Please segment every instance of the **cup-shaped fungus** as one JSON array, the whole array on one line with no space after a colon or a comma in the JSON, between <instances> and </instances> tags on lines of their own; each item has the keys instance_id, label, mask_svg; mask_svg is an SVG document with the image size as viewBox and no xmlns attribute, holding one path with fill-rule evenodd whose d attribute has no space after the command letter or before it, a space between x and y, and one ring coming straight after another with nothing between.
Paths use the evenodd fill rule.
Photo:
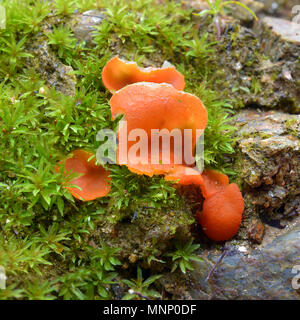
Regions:
<instances>
[{"instance_id":1,"label":"cup-shaped fungus","mask_svg":"<svg viewBox=\"0 0 300 320\"><path fill-rule=\"evenodd\" d=\"M228 185L229 184L229 180L228 176L217 171L209 169L205 169L202 174L203 180L203 184L201 189L203 194L204 198L208 198L214 194L218 192L223 190L224 186Z\"/></svg>"},{"instance_id":2,"label":"cup-shaped fungus","mask_svg":"<svg viewBox=\"0 0 300 320\"><path fill-rule=\"evenodd\" d=\"M202 211L197 214L198 220L205 234L211 239L217 241L223 241L228 240L234 236L238 232L242 218L242 214L244 210L244 201L238 186L233 183L226 186L225 185L221 191L215 193L204 200Z\"/></svg>"},{"instance_id":3,"label":"cup-shaped fungus","mask_svg":"<svg viewBox=\"0 0 300 320\"><path fill-rule=\"evenodd\" d=\"M206 126L208 117L207 112L200 99L191 94L176 90L173 86L165 83L161 84L146 82L140 82L125 87L116 92L112 97L110 101L112 117L114 119L120 114L124 115L126 128L120 128L118 136L119 140L118 153L119 164L127 164L129 169L133 172L150 176L154 174L164 174L173 171L176 166L186 164L187 159L193 161L193 154L197 140ZM136 137L140 138L137 144ZM126 161L120 161L121 158Z\"/></svg>"},{"instance_id":4,"label":"cup-shaped fungus","mask_svg":"<svg viewBox=\"0 0 300 320\"><path fill-rule=\"evenodd\" d=\"M205 170L202 175L203 179L203 184L199 186L205 199L203 203L202 211L197 213L198 220L205 234L211 239L217 241L223 241L228 240L234 236L238 232L242 218L242 214L244 210L244 201L238 186L234 183L230 184L227 176L212 170Z\"/></svg>"},{"instance_id":5,"label":"cup-shaped fungus","mask_svg":"<svg viewBox=\"0 0 300 320\"><path fill-rule=\"evenodd\" d=\"M136 62L131 62L123 60L117 57L115 57L109 60L103 69L102 74L102 80L105 87L112 93L126 86L127 85L139 82L169 83L175 88L179 90L183 90L185 85L184 77L181 73L176 70L174 66L167 64L165 67L163 64L162 68L152 68L154 67L142 68L137 66Z\"/></svg>"},{"instance_id":6,"label":"cup-shaped fungus","mask_svg":"<svg viewBox=\"0 0 300 320\"><path fill-rule=\"evenodd\" d=\"M192 184L197 185L200 187L202 194L205 199L203 203L202 211L197 213L197 218L205 234L211 239L217 241L224 241L230 239L238 232L242 218L242 214L244 210L244 201L238 186L234 183L230 184L227 176L214 170L204 170L202 175L194 169L181 167L177 167L173 172L165 176L165 180L173 181L183 185Z\"/></svg>"},{"instance_id":7,"label":"cup-shaped fungus","mask_svg":"<svg viewBox=\"0 0 300 320\"><path fill-rule=\"evenodd\" d=\"M89 152L82 150L75 150L70 158L67 158L64 162L65 171L64 174L75 173L82 174L78 177L70 181L70 185L74 185L80 188L66 186L69 192L76 198L84 201L88 201L93 200L97 198L106 196L109 192L111 188L109 175L109 171L108 171L101 166L96 164L96 159L94 158L90 159L93 154Z\"/></svg>"}]
</instances>

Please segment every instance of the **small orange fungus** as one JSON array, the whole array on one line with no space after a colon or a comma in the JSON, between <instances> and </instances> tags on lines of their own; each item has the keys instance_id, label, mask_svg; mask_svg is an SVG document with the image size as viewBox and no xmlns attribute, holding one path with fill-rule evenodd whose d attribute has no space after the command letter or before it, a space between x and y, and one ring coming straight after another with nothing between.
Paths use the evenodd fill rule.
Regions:
<instances>
[{"instance_id":1,"label":"small orange fungus","mask_svg":"<svg viewBox=\"0 0 300 320\"><path fill-rule=\"evenodd\" d=\"M118 57L115 57L109 60L103 69L102 74L102 80L105 87L112 93L126 86L127 85L139 82L169 83L175 88L179 90L183 90L185 85L184 76L179 72L175 68L175 67L169 64L165 67L159 68L154 68L150 67L146 68L139 68L135 62L130 62L123 60Z\"/></svg>"},{"instance_id":2,"label":"small orange fungus","mask_svg":"<svg viewBox=\"0 0 300 320\"><path fill-rule=\"evenodd\" d=\"M228 185L229 181L228 176L217 171L209 169L205 169L207 170L204 170L202 175L203 179L202 193L203 193L204 198L208 198L215 193L222 190L224 186Z\"/></svg>"},{"instance_id":3,"label":"small orange fungus","mask_svg":"<svg viewBox=\"0 0 300 320\"><path fill-rule=\"evenodd\" d=\"M238 232L241 222L244 209L244 201L238 186L233 183L226 186L220 191L215 193L204 201L203 205L202 212L198 213L197 216L200 224L205 234L211 239L217 241L223 241L228 240L234 236Z\"/></svg>"},{"instance_id":4,"label":"small orange fungus","mask_svg":"<svg viewBox=\"0 0 300 320\"><path fill-rule=\"evenodd\" d=\"M96 159L94 158L88 161L93 154L89 152L82 150L75 150L72 154L72 156L64 161L65 168L66 170L65 174L72 173L77 173L81 174L81 176L70 181L70 184L78 186L80 189L73 187L66 187L73 196L78 199L86 201L93 200L97 198L106 196L109 192L111 188L110 183L109 172L101 166L96 164Z\"/></svg>"},{"instance_id":5,"label":"small orange fungus","mask_svg":"<svg viewBox=\"0 0 300 320\"><path fill-rule=\"evenodd\" d=\"M178 167L171 173L165 176L166 180L177 182L182 185L186 185L191 184L198 185L201 189L204 199L202 211L197 213L197 218L205 234L211 239L217 241L224 241L230 239L238 232L242 218L242 214L244 210L244 201L238 186L234 183L230 184L227 175L218 172L214 170L205 169L202 175L196 170L194 169L182 166L183 167Z\"/></svg>"}]
</instances>

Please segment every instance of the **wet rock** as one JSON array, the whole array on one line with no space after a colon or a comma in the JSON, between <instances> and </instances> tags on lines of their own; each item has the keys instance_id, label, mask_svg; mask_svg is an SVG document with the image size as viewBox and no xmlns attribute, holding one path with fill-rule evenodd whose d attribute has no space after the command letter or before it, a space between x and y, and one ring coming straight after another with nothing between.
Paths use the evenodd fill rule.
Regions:
<instances>
[{"instance_id":1,"label":"wet rock","mask_svg":"<svg viewBox=\"0 0 300 320\"><path fill-rule=\"evenodd\" d=\"M246 106L257 106L282 110L295 113L300 112L300 94L299 89L300 76L298 59L300 52L300 45L294 41L289 41L293 38L297 38L296 34L300 28L300 24L297 24L288 36L279 36L280 28L274 32L270 29L265 20L257 25L253 30L242 26L238 21L233 19L224 17L223 21L220 25L224 25L220 39L216 39L216 30L213 24L206 24L203 17L201 21L200 34L208 32L212 40L217 42L215 47L216 53L211 59L214 66L215 64L215 82L216 90L222 93L223 97L231 100L235 108L242 108Z\"/></svg>"},{"instance_id":2,"label":"wet rock","mask_svg":"<svg viewBox=\"0 0 300 320\"><path fill-rule=\"evenodd\" d=\"M253 217L254 212L258 212L265 217L289 217L292 211L296 213L300 205L300 146L299 142L300 134L300 115L291 115L281 112L270 111L266 112L250 110L245 110L238 113L233 121L237 128L237 151L238 159L236 165L236 169L239 174L240 184L244 185L246 208L245 213L245 217Z\"/></svg>"},{"instance_id":3,"label":"wet rock","mask_svg":"<svg viewBox=\"0 0 300 320\"><path fill-rule=\"evenodd\" d=\"M74 35L78 41L85 41L87 47L92 47L96 44L93 43L93 35L92 33L95 29L94 25L95 26L96 26L100 25L105 18L105 14L102 12L98 10L90 10L75 16L74 20L73 20L70 24L74 33Z\"/></svg>"},{"instance_id":4,"label":"wet rock","mask_svg":"<svg viewBox=\"0 0 300 320\"><path fill-rule=\"evenodd\" d=\"M292 287L292 280L295 275L292 271L293 267L300 264L300 223L293 227L284 234L276 238L270 243L256 249L242 250L238 247L231 247L228 253L208 281L205 280L209 271L216 262L222 253L221 251L211 252L203 252L204 261L195 263L195 269L191 274L194 281L194 286L189 292L193 299L283 299L300 300L300 293Z\"/></svg>"}]
</instances>

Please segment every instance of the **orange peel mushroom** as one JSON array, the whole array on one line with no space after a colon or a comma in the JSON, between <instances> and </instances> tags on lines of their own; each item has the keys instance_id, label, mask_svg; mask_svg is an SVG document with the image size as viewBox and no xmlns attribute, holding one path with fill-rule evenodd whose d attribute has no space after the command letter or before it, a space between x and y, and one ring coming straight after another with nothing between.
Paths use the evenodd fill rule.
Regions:
<instances>
[{"instance_id":1,"label":"orange peel mushroom","mask_svg":"<svg viewBox=\"0 0 300 320\"><path fill-rule=\"evenodd\" d=\"M201 189L203 194L204 198L208 198L214 194L222 190L225 186L229 184L229 180L228 176L217 171L215 170L207 169L205 170L204 170L202 175L203 179L203 184Z\"/></svg>"},{"instance_id":2,"label":"orange peel mushroom","mask_svg":"<svg viewBox=\"0 0 300 320\"><path fill-rule=\"evenodd\" d=\"M183 90L185 85L184 76L179 72L175 68L175 67L169 64L165 67L159 68L147 67L149 68L142 68L138 67L136 63L123 60L116 56L107 62L102 72L102 80L104 85L109 91L113 93L127 85L139 82L169 83L175 88L179 90Z\"/></svg>"},{"instance_id":3,"label":"orange peel mushroom","mask_svg":"<svg viewBox=\"0 0 300 320\"><path fill-rule=\"evenodd\" d=\"M197 213L197 218L205 234L211 239L217 241L224 241L230 239L238 232L241 222L244 209L244 201L238 186L235 183L229 184L228 176L213 170L208 169L204 171L202 175L195 169L184 167L176 167L174 171L164 177L167 180L176 182L182 185L193 184L199 186L205 199L203 203L202 211Z\"/></svg>"},{"instance_id":4,"label":"orange peel mushroom","mask_svg":"<svg viewBox=\"0 0 300 320\"><path fill-rule=\"evenodd\" d=\"M162 151L160 142L158 154L159 162L156 164L150 162L151 146L151 138L154 129L159 130L167 129L169 133L174 129L179 129L183 138L185 129L191 129L191 149L194 150L197 139L201 133L199 130L203 130L206 126L208 118L207 112L200 99L191 94L176 90L173 86L165 83L161 84L145 82L142 82L129 85L116 92L112 97L110 102L112 118L114 119L120 114L124 114L127 126L127 131L126 138L135 129L142 129L147 135L148 155L149 159L145 159L144 163L132 164L129 158L126 164L131 171L137 173L151 176L154 174L162 174L172 172L176 166L181 165L180 159L184 159L183 153L184 149L184 144L181 139L182 154L175 154L174 149L174 141L172 140L170 144L170 159L169 163L162 163L161 160ZM127 150L137 142L128 141ZM122 140L118 142L122 145ZM121 158L119 153L118 158ZM120 144L118 149L120 151Z\"/></svg>"},{"instance_id":5,"label":"orange peel mushroom","mask_svg":"<svg viewBox=\"0 0 300 320\"><path fill-rule=\"evenodd\" d=\"M203 203L202 211L197 213L198 222L200 223L205 234L211 239L217 241L225 241L230 239L238 232L242 219L242 214L244 210L244 201L239 188L235 183L229 184L227 176L212 170L205 170L203 176L203 184L200 188L205 199Z\"/></svg>"},{"instance_id":6,"label":"orange peel mushroom","mask_svg":"<svg viewBox=\"0 0 300 320\"><path fill-rule=\"evenodd\" d=\"M198 220L205 234L211 239L215 241L225 241L230 239L238 232L242 219L242 214L244 210L244 201L238 186L233 183L224 187L223 190L215 193L204 201L202 211L197 214Z\"/></svg>"},{"instance_id":7,"label":"orange peel mushroom","mask_svg":"<svg viewBox=\"0 0 300 320\"><path fill-rule=\"evenodd\" d=\"M96 164L96 159L94 158L88 161L93 154L89 152L82 150L75 150L70 158L68 158L64 161L64 165L66 170L64 173L65 175L69 172L73 172L78 173L83 175L70 181L70 184L78 186L80 189L73 187L65 187L75 198L82 200L87 201L93 200L97 198L106 196L109 192L111 188L110 183L109 172L101 166Z\"/></svg>"}]
</instances>

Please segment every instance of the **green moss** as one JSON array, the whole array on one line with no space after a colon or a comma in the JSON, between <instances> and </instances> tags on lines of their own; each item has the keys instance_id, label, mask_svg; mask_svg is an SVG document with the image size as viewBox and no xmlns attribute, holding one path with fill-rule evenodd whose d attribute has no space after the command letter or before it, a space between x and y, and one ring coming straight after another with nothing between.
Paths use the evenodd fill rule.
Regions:
<instances>
[{"instance_id":1,"label":"green moss","mask_svg":"<svg viewBox=\"0 0 300 320\"><path fill-rule=\"evenodd\" d=\"M260 80L254 77L253 76L251 83L251 90L255 95L259 93L260 91L261 93L262 87L260 81Z\"/></svg>"},{"instance_id":2,"label":"green moss","mask_svg":"<svg viewBox=\"0 0 300 320\"><path fill-rule=\"evenodd\" d=\"M108 101L110 96L101 83L101 70L109 58L116 53L146 65L151 61L159 64L166 60L172 62L186 77L186 90L199 96L203 101L209 113L209 121L205 136L205 165L231 171L224 163L224 155L233 154L232 127L228 125L228 116L231 112L231 105L222 99L215 90L212 63L215 44L206 33L199 37L190 11L182 8L176 1L168 1L161 4L151 0L125 1L87 1L83 0L46 2L42 0L3 0L7 15L7 28L0 31L0 140L0 227L0 265L6 268L8 278L7 289L0 291L0 298L49 299L91 299L110 298L112 280L121 270L117 263L112 263L109 269L99 262L102 258L104 243L92 244L91 239L101 228L117 226L127 220L131 221L134 213L138 211L137 230L158 226L170 234L170 238L177 237L183 225L185 241L189 235L187 226L194 223L190 208L185 208L182 200L175 189L161 177L150 178L133 174L124 167L111 166L112 190L108 197L90 202L75 201L62 185L62 173L57 173L54 169L58 161L75 149L82 148L93 151L97 151L96 133L103 128L116 128L117 122L111 120ZM107 18L95 31L95 48L87 48L84 43L77 43L68 25L74 10L105 9ZM59 75L51 85L47 81L61 66L61 62L73 68L77 83L75 89L59 88ZM110 262L117 261L118 250L113 250L122 245L117 240L112 247ZM150 241L149 252L155 252L159 243ZM43 65L39 65L43 54L47 55ZM128 242L137 235L128 233ZM154 208L143 213L143 206ZM43 69L45 73L40 72L44 64L51 70ZM40 287L41 280L45 280L44 285ZM170 212L178 213L170 216ZM71 82L65 81L64 86Z\"/></svg>"},{"instance_id":3,"label":"green moss","mask_svg":"<svg viewBox=\"0 0 300 320\"><path fill-rule=\"evenodd\" d=\"M290 119L285 122L285 127L289 133L295 136L295 137L299 137L299 133L298 122L296 118L294 119Z\"/></svg>"}]
</instances>

